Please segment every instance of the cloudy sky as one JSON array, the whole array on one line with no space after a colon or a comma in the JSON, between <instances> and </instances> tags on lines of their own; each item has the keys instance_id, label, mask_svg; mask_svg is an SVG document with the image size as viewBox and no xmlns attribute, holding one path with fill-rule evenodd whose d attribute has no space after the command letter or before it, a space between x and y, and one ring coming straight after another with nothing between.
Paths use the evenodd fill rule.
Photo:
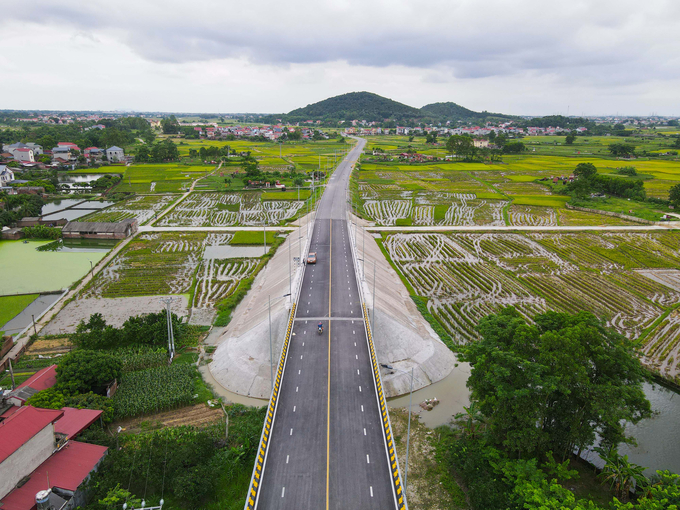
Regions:
<instances>
[{"instance_id":1,"label":"cloudy sky","mask_svg":"<svg viewBox=\"0 0 680 510\"><path fill-rule=\"evenodd\" d=\"M579 114L680 115L680 1L676 0L316 0L114 0L3 0L0 16L0 109L103 109L194 112L283 112L342 93L366 90L418 107L434 102L453 101L472 109L524 115Z\"/></svg>"}]
</instances>

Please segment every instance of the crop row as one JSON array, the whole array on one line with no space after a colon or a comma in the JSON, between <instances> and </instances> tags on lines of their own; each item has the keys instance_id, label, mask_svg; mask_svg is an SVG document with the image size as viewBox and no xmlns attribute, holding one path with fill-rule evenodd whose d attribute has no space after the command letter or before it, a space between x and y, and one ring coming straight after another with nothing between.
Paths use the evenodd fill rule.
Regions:
<instances>
[{"instance_id":1,"label":"crop row","mask_svg":"<svg viewBox=\"0 0 680 510\"><path fill-rule=\"evenodd\" d=\"M241 280L250 276L257 266L257 260L249 259L232 259L220 260L210 259L201 262L197 275L197 282L194 300L193 308L206 308L213 307L215 303L231 295L237 288Z\"/></svg>"},{"instance_id":2,"label":"crop row","mask_svg":"<svg viewBox=\"0 0 680 510\"><path fill-rule=\"evenodd\" d=\"M116 418L120 419L143 415L189 405L193 400L195 369L194 365L184 364L176 364L168 366L158 367L140 371L126 373L122 378L120 386L114 397L114 403Z\"/></svg>"}]
</instances>

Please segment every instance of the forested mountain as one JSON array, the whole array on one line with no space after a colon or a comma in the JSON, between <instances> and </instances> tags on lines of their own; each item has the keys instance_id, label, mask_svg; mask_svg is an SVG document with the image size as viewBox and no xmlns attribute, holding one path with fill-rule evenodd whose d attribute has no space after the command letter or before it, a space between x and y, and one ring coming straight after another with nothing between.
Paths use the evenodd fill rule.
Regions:
<instances>
[{"instance_id":1,"label":"forested mountain","mask_svg":"<svg viewBox=\"0 0 680 510\"><path fill-rule=\"evenodd\" d=\"M425 105L420 110L422 116L430 118L434 120L448 120L453 121L462 120L485 119L506 119L510 120L516 118L512 116L484 111L482 112L475 112L452 102L441 102Z\"/></svg>"},{"instance_id":2,"label":"forested mountain","mask_svg":"<svg viewBox=\"0 0 680 510\"><path fill-rule=\"evenodd\" d=\"M290 112L283 117L289 122L298 122L308 120L335 121L365 120L382 122L388 120L399 122L414 121L425 121L438 123L464 121L470 121L479 122L485 119L511 119L516 118L511 116L486 112L475 112L452 102L437 103L426 105L421 110L369 92L352 92L327 99Z\"/></svg>"},{"instance_id":3,"label":"forested mountain","mask_svg":"<svg viewBox=\"0 0 680 510\"><path fill-rule=\"evenodd\" d=\"M417 109L370 92L352 92L327 99L292 111L285 116L289 121L314 119L315 120L354 120L381 121L388 119L400 120L421 117L421 112Z\"/></svg>"}]
</instances>

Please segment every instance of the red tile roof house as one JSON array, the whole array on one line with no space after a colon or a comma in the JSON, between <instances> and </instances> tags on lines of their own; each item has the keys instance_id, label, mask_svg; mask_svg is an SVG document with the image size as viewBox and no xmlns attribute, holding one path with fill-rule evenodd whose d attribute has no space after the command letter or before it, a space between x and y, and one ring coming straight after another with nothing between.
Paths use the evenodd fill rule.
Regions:
<instances>
[{"instance_id":1,"label":"red tile roof house","mask_svg":"<svg viewBox=\"0 0 680 510\"><path fill-rule=\"evenodd\" d=\"M53 387L56 383L56 369L57 365L52 365L37 372L17 387L9 396L8 401L16 406L21 406L33 395L39 391Z\"/></svg>"},{"instance_id":2,"label":"red tile roof house","mask_svg":"<svg viewBox=\"0 0 680 510\"><path fill-rule=\"evenodd\" d=\"M0 423L0 509L5 510L31 510L35 508L38 492L56 508L60 508L72 498L73 507L84 503L84 494L79 488L101 461L107 451L105 447L74 441L69 439L96 420L101 411L79 410L67 408L63 410L40 409L29 406L24 406ZM61 420L67 421L60 425Z\"/></svg>"}]
</instances>

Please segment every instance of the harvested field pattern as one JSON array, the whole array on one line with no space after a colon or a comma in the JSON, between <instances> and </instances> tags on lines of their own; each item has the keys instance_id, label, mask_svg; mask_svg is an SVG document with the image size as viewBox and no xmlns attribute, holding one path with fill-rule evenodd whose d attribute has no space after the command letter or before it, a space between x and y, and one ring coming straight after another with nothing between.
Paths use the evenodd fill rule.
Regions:
<instances>
[{"instance_id":1,"label":"harvested field pattern","mask_svg":"<svg viewBox=\"0 0 680 510\"><path fill-rule=\"evenodd\" d=\"M259 259L242 257L225 259L205 258L204 253L207 247L227 246L234 236L229 233L216 233L192 232L188 233L146 233L140 235L103 270L85 292L84 297L102 297L106 298L175 294L187 294L195 287L192 311L192 322L210 324L216 303L232 294L242 280L251 276L257 267ZM194 321L194 313L201 317L198 322Z\"/></svg>"},{"instance_id":2,"label":"harvested field pattern","mask_svg":"<svg viewBox=\"0 0 680 510\"><path fill-rule=\"evenodd\" d=\"M539 207L515 205L511 205L508 211L508 215L510 220L510 224L515 225L544 226L553 226L557 225L557 216L555 211L553 208L545 207Z\"/></svg>"},{"instance_id":3,"label":"harvested field pattern","mask_svg":"<svg viewBox=\"0 0 680 510\"><path fill-rule=\"evenodd\" d=\"M607 325L630 339L640 338L645 363L667 377L677 377L680 372L680 312L674 310L680 302L680 271L669 269L680 265L679 245L680 235L671 232L649 233L533 233L525 235L512 233L456 234L394 234L386 236L383 243L390 257L416 293L428 299L428 310L460 345L479 337L474 328L483 316L509 305L514 306L527 318L548 309L574 313L585 309L604 319Z\"/></svg>"},{"instance_id":4,"label":"harvested field pattern","mask_svg":"<svg viewBox=\"0 0 680 510\"><path fill-rule=\"evenodd\" d=\"M303 207L305 201L283 200L271 200L261 201L259 192L233 193L212 193L202 192L191 194L158 222L157 226L221 226L244 225L262 225L266 220L266 224L275 224L295 216L299 209Z\"/></svg>"},{"instance_id":5,"label":"harvested field pattern","mask_svg":"<svg viewBox=\"0 0 680 510\"><path fill-rule=\"evenodd\" d=\"M119 222L125 219L132 218L136 218L139 225L144 224L167 207L179 195L138 195L131 199L111 206L103 210L88 215L82 218L81 221L102 222Z\"/></svg>"}]
</instances>

